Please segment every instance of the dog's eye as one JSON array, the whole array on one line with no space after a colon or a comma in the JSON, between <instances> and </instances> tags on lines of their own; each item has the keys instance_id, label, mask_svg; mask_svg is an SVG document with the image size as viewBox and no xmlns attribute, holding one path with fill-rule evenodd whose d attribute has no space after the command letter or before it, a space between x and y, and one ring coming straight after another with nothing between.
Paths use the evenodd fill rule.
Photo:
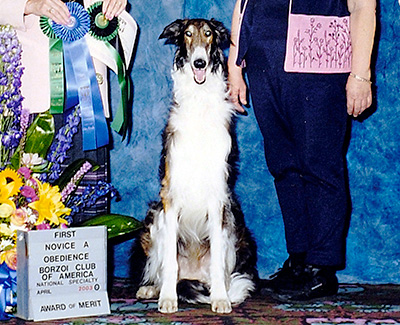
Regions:
<instances>
[{"instance_id":1,"label":"dog's eye","mask_svg":"<svg viewBox=\"0 0 400 325\"><path fill-rule=\"evenodd\" d=\"M191 37L192 35L193 34L189 31L186 31L185 34L187 37Z\"/></svg>"},{"instance_id":2,"label":"dog's eye","mask_svg":"<svg viewBox=\"0 0 400 325\"><path fill-rule=\"evenodd\" d=\"M208 31L205 31L205 35L206 37L210 37L212 34L210 30L206 30Z\"/></svg>"}]
</instances>

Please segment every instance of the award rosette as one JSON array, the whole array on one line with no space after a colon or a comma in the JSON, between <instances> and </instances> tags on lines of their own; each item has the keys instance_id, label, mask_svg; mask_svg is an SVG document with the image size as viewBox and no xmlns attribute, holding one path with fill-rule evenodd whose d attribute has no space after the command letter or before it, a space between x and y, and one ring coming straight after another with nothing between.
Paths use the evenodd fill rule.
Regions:
<instances>
[{"instance_id":1,"label":"award rosette","mask_svg":"<svg viewBox=\"0 0 400 325\"><path fill-rule=\"evenodd\" d=\"M110 126L125 138L127 129L127 107L130 91L130 82L125 70L130 61L135 41L137 29L136 23L130 15L124 11L119 17L108 20L102 12L102 1L92 4L86 11L83 6L75 2L66 3L71 15L70 23L66 26L58 24L46 17L41 17L40 26L44 34L49 36L51 101L50 114L61 113L67 114L77 105L81 106L83 142L84 151L95 149L109 143L108 130L105 116L101 96L93 64L92 57L98 60L117 74L121 95L119 106ZM122 46L125 61L118 52L109 42L117 36Z\"/></svg>"},{"instance_id":2,"label":"award rosette","mask_svg":"<svg viewBox=\"0 0 400 325\"><path fill-rule=\"evenodd\" d=\"M102 2L96 2L88 8L87 12L88 12L90 19L90 25L89 34L95 38L102 41L109 41L116 37L118 33L118 20L115 16L111 21L107 19L102 12Z\"/></svg>"},{"instance_id":3,"label":"award rosette","mask_svg":"<svg viewBox=\"0 0 400 325\"><path fill-rule=\"evenodd\" d=\"M84 37L88 32L90 28L90 18L88 13L83 6L75 2L68 2L66 4L70 12L70 21L68 25L64 25L58 24L53 21L51 26L55 35L63 41L64 69L66 84L66 108L69 109L79 104L81 108L82 127L83 135L83 150L92 150L108 144L108 130L106 120L104 115L101 97L91 56Z\"/></svg>"},{"instance_id":4,"label":"award rosette","mask_svg":"<svg viewBox=\"0 0 400 325\"><path fill-rule=\"evenodd\" d=\"M127 128L126 122L127 120L127 105L129 90L129 81L126 76L126 68L118 52L109 42L117 36L119 24L118 20L115 16L112 20L108 20L102 13L102 7L103 3L100 1L93 4L87 9L90 17L90 27L89 34L95 39L101 41L97 43L96 47L105 47L104 55L105 55L115 63L117 68L115 70L111 67L117 75L121 93L121 98L118 110L112 122L112 128L125 137Z\"/></svg>"},{"instance_id":5,"label":"award rosette","mask_svg":"<svg viewBox=\"0 0 400 325\"><path fill-rule=\"evenodd\" d=\"M7 309L16 306L17 300L16 301L17 281L17 275L16 271L9 268L4 261L0 266L0 320L6 320L10 317Z\"/></svg>"}]
</instances>

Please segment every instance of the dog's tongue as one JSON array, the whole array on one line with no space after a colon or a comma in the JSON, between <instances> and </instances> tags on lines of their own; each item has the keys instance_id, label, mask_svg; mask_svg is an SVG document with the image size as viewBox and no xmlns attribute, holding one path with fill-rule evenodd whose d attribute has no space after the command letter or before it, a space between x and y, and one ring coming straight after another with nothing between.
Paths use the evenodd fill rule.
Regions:
<instances>
[{"instance_id":1,"label":"dog's tongue","mask_svg":"<svg viewBox=\"0 0 400 325\"><path fill-rule=\"evenodd\" d=\"M206 74L206 70L204 69L194 69L193 72L194 72L195 80L198 84L202 84L205 80Z\"/></svg>"}]
</instances>

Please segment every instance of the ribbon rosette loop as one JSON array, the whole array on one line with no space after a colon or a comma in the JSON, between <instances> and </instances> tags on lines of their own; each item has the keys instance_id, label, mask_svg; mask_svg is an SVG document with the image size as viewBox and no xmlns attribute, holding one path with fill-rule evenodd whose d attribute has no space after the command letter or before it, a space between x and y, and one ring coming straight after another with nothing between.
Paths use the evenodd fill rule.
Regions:
<instances>
[{"instance_id":1,"label":"ribbon rosette loop","mask_svg":"<svg viewBox=\"0 0 400 325\"><path fill-rule=\"evenodd\" d=\"M39 21L40 27L43 33L51 39L57 39L57 37L52 27L52 21L50 18L43 16L41 16Z\"/></svg>"},{"instance_id":2,"label":"ribbon rosette loop","mask_svg":"<svg viewBox=\"0 0 400 325\"><path fill-rule=\"evenodd\" d=\"M70 12L70 20L68 25L63 25L53 22L52 25L55 35L61 39L66 42L73 42L84 37L89 30L90 26L90 18L88 13L83 6L78 3L74 2L68 2L66 4Z\"/></svg>"},{"instance_id":3,"label":"ribbon rosette loop","mask_svg":"<svg viewBox=\"0 0 400 325\"><path fill-rule=\"evenodd\" d=\"M90 17L90 25L89 34L93 37L99 40L108 42L117 36L118 32L118 20L115 16L112 20L108 20L104 15L102 11L102 6L103 2L100 1L93 4L87 9L88 13Z\"/></svg>"}]
</instances>

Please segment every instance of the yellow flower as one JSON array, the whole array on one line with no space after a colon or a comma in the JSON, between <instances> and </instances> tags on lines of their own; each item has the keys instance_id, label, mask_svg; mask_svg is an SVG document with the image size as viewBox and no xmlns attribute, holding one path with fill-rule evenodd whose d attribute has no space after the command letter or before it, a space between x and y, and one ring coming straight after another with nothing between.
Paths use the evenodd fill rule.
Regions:
<instances>
[{"instance_id":1,"label":"yellow flower","mask_svg":"<svg viewBox=\"0 0 400 325\"><path fill-rule=\"evenodd\" d=\"M13 270L16 270L17 266L17 255L16 248L11 248L13 249L10 249L1 253L0 256L0 261L1 263L5 262L8 267Z\"/></svg>"},{"instance_id":2,"label":"yellow flower","mask_svg":"<svg viewBox=\"0 0 400 325\"><path fill-rule=\"evenodd\" d=\"M7 218L13 213L14 209L11 205L6 203L2 203L1 205L0 203L0 218Z\"/></svg>"},{"instance_id":3,"label":"yellow flower","mask_svg":"<svg viewBox=\"0 0 400 325\"><path fill-rule=\"evenodd\" d=\"M61 195L57 186L52 187L49 183L42 183L37 180L38 187L39 191L39 200L31 203L28 206L38 212L38 219L34 225L38 225L42 223L47 220L54 224L59 225L60 221L59 217L63 215L70 215L71 209L65 207L61 200Z\"/></svg>"},{"instance_id":4,"label":"yellow flower","mask_svg":"<svg viewBox=\"0 0 400 325\"><path fill-rule=\"evenodd\" d=\"M20 188L23 186L23 182L17 172L9 168L7 168L0 172L0 203L6 203L10 205L15 209L15 203L11 199L11 197L20 192Z\"/></svg>"}]
</instances>

